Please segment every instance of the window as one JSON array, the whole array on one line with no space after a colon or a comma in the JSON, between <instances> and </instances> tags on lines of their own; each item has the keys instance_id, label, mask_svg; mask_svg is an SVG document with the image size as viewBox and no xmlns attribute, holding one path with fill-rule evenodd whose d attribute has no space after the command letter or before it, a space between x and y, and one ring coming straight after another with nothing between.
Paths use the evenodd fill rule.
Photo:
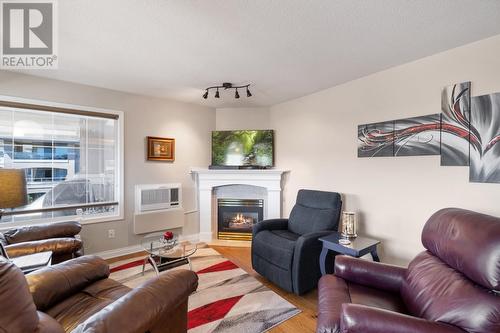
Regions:
<instances>
[{"instance_id":1,"label":"window","mask_svg":"<svg viewBox=\"0 0 500 333\"><path fill-rule=\"evenodd\" d=\"M25 169L29 204L9 211L0 219L0 226L8 224L26 224L44 221L56 221L73 219L77 216L85 221L93 222L121 218L122 205L122 139L121 134L122 118L119 112L99 112L70 108L51 107L44 104L39 105L0 101L0 168Z\"/></svg>"}]
</instances>

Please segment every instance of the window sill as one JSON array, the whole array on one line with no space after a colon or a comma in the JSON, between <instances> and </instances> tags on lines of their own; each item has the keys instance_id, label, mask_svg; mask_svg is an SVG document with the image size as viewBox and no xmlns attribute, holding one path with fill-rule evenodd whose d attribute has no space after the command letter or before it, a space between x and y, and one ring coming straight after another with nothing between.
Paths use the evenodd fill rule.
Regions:
<instances>
[{"instance_id":1,"label":"window sill","mask_svg":"<svg viewBox=\"0 0 500 333\"><path fill-rule=\"evenodd\" d=\"M0 217L0 231L21 227L43 224L47 224L64 222L73 221L79 221L82 225L86 225L110 222L124 220L123 212L118 213L120 214L115 214L106 216L102 216L90 218L80 218L77 216L68 216L53 218L32 220L32 221L26 220L28 221L10 222L2 223Z\"/></svg>"}]
</instances>

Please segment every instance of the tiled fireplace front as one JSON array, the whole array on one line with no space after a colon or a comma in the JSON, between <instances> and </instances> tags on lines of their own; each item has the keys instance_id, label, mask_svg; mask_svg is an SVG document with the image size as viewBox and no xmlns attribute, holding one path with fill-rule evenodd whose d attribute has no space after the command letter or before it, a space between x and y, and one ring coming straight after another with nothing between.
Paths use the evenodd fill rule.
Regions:
<instances>
[{"instance_id":1,"label":"tiled fireplace front","mask_svg":"<svg viewBox=\"0 0 500 333\"><path fill-rule=\"evenodd\" d=\"M224 199L217 199L218 212L217 215L218 219L217 224L217 238L225 240L251 240L252 236L252 226L263 219L264 205L264 200L260 199Z\"/></svg>"}]
</instances>

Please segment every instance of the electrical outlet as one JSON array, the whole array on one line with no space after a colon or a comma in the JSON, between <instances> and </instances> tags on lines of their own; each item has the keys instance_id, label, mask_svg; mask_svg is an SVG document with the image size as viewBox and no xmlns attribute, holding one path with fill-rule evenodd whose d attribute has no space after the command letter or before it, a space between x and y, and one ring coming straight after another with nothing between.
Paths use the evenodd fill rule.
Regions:
<instances>
[{"instance_id":1,"label":"electrical outlet","mask_svg":"<svg viewBox=\"0 0 500 333\"><path fill-rule=\"evenodd\" d=\"M115 230L113 229L109 229L108 232L108 238L115 238Z\"/></svg>"}]
</instances>

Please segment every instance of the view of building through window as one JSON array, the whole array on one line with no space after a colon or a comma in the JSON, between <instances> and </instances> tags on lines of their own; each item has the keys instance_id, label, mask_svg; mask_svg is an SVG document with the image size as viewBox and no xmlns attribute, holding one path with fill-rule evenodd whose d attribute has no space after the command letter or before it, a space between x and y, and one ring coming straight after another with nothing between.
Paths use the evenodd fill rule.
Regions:
<instances>
[{"instance_id":1,"label":"view of building through window","mask_svg":"<svg viewBox=\"0 0 500 333\"><path fill-rule=\"evenodd\" d=\"M8 168L25 169L26 175L28 198L28 205L17 210L28 210L104 202L112 202L117 200L117 150L118 120L42 111L35 111L1 107L0 112L0 168ZM66 210L48 211L3 217L1 222L25 221L75 215L79 212L76 208ZM114 213L117 207L111 205L82 209L83 214L95 216Z\"/></svg>"}]
</instances>

